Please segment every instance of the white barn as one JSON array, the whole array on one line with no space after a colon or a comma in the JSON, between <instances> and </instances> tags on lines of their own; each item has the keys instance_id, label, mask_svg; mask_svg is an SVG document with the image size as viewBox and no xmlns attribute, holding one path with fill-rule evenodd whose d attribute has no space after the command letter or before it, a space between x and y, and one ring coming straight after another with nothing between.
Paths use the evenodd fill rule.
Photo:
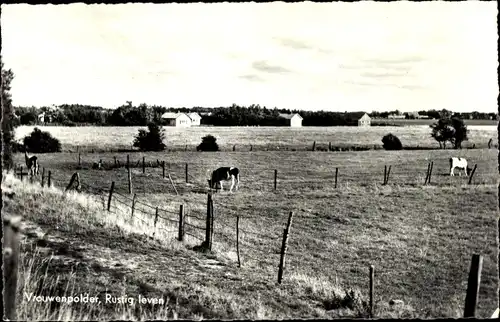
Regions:
<instances>
[{"instance_id":1,"label":"white barn","mask_svg":"<svg viewBox=\"0 0 500 322\"><path fill-rule=\"evenodd\" d=\"M190 113L188 115L191 120L191 126L200 126L201 117L198 113L194 112Z\"/></svg>"},{"instance_id":2,"label":"white barn","mask_svg":"<svg viewBox=\"0 0 500 322\"><path fill-rule=\"evenodd\" d=\"M165 120L166 122L166 126L183 127L190 127L192 123L191 122L191 118L187 115L184 113L179 113L167 112L163 114L161 118Z\"/></svg>"},{"instance_id":3,"label":"white barn","mask_svg":"<svg viewBox=\"0 0 500 322\"><path fill-rule=\"evenodd\" d=\"M371 126L371 119L367 113L364 113L358 120L358 126Z\"/></svg>"},{"instance_id":4,"label":"white barn","mask_svg":"<svg viewBox=\"0 0 500 322\"><path fill-rule=\"evenodd\" d=\"M284 118L289 121L288 122L287 125L289 125L291 127L302 127L302 122L303 118L298 114L296 113L294 114L280 114L279 113L280 117Z\"/></svg>"}]
</instances>

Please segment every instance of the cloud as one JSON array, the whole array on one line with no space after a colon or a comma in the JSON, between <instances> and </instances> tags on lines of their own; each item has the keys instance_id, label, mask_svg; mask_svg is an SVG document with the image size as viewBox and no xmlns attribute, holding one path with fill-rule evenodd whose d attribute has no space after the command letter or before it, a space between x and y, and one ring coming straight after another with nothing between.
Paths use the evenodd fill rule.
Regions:
<instances>
[{"instance_id":1,"label":"cloud","mask_svg":"<svg viewBox=\"0 0 500 322\"><path fill-rule=\"evenodd\" d=\"M311 46L302 41L292 39L288 38L275 38L282 46L289 47L295 49L313 49L315 48Z\"/></svg>"},{"instance_id":2,"label":"cloud","mask_svg":"<svg viewBox=\"0 0 500 322\"><path fill-rule=\"evenodd\" d=\"M266 61L261 60L259 61L255 61L252 65L253 68L257 70L262 72L279 74L292 72L288 69L277 65L271 65L266 62Z\"/></svg>"},{"instance_id":3,"label":"cloud","mask_svg":"<svg viewBox=\"0 0 500 322\"><path fill-rule=\"evenodd\" d=\"M259 82L263 82L266 80L261 77L257 75L253 74L244 74L246 75L241 75L237 77L244 79L248 81Z\"/></svg>"},{"instance_id":4,"label":"cloud","mask_svg":"<svg viewBox=\"0 0 500 322\"><path fill-rule=\"evenodd\" d=\"M400 64L411 63L422 62L425 60L423 57L417 56L407 56L409 57L391 58L377 58L363 59L364 63L365 62L377 64L385 64L389 65L394 64Z\"/></svg>"}]
</instances>

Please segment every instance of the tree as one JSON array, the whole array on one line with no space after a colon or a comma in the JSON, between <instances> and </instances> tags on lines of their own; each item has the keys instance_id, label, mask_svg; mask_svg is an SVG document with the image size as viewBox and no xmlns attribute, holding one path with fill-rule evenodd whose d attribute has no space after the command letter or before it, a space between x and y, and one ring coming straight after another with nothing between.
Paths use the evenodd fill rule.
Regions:
<instances>
[{"instance_id":1,"label":"tree","mask_svg":"<svg viewBox=\"0 0 500 322\"><path fill-rule=\"evenodd\" d=\"M44 153L57 152L61 152L61 145L58 139L54 138L49 132L42 131L36 127L29 136L24 137L23 143L27 148L29 152L36 153Z\"/></svg>"},{"instance_id":2,"label":"tree","mask_svg":"<svg viewBox=\"0 0 500 322\"><path fill-rule=\"evenodd\" d=\"M461 146L462 142L468 140L468 135L469 129L468 131L467 127L462 119L458 117L453 117L451 120L451 125L454 129L454 133L453 137L451 141L454 146L455 149L463 148Z\"/></svg>"},{"instance_id":3,"label":"tree","mask_svg":"<svg viewBox=\"0 0 500 322\"><path fill-rule=\"evenodd\" d=\"M138 148L142 151L161 151L165 150L166 146L163 142L165 136L163 128L158 125L153 123L148 123L148 131L140 129L138 134L134 140L133 146Z\"/></svg>"},{"instance_id":4,"label":"tree","mask_svg":"<svg viewBox=\"0 0 500 322\"><path fill-rule=\"evenodd\" d=\"M14 78L14 74L11 69L5 70L2 56L0 56L1 74L2 79L1 82L1 102L2 108L1 127L2 131L1 136L2 160L2 164L5 169L10 169L13 167L12 150L12 146L14 134L14 118L11 94L10 92L11 88L11 83Z\"/></svg>"},{"instance_id":5,"label":"tree","mask_svg":"<svg viewBox=\"0 0 500 322\"><path fill-rule=\"evenodd\" d=\"M383 148L386 150L402 150L402 144L398 137L390 133L386 135L382 138L383 146Z\"/></svg>"},{"instance_id":6,"label":"tree","mask_svg":"<svg viewBox=\"0 0 500 322\"><path fill-rule=\"evenodd\" d=\"M215 137L211 135L208 135L204 137L203 136L201 144L197 146L197 151L210 151L212 152L219 151L219 147L217 143L216 144L216 139Z\"/></svg>"},{"instance_id":7,"label":"tree","mask_svg":"<svg viewBox=\"0 0 500 322\"><path fill-rule=\"evenodd\" d=\"M446 142L448 141L452 142L455 134L455 130L451 123L451 120L448 118L441 118L435 123L430 125L431 130L431 135L439 144L441 148L446 149Z\"/></svg>"}]
</instances>

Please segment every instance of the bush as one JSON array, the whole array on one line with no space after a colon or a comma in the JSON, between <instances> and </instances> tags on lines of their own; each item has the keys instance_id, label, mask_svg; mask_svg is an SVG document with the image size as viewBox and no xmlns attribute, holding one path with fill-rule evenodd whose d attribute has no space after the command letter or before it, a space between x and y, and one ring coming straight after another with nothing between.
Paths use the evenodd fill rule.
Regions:
<instances>
[{"instance_id":1,"label":"bush","mask_svg":"<svg viewBox=\"0 0 500 322\"><path fill-rule=\"evenodd\" d=\"M201 144L197 146L197 151L210 151L214 152L215 151L219 151L219 147L217 143L216 144L216 139L215 137L211 135L208 135L204 137L203 136Z\"/></svg>"},{"instance_id":2,"label":"bush","mask_svg":"<svg viewBox=\"0 0 500 322\"><path fill-rule=\"evenodd\" d=\"M33 153L44 153L57 152L61 152L61 145L58 139L54 138L49 132L44 132L39 129L35 127L32 133L28 136L24 137L23 142L29 151Z\"/></svg>"},{"instance_id":3,"label":"bush","mask_svg":"<svg viewBox=\"0 0 500 322\"><path fill-rule=\"evenodd\" d=\"M142 151L161 151L165 150L166 146L163 142L165 138L164 130L159 125L152 123L148 123L148 131L140 129L138 134L134 140L133 146L138 148Z\"/></svg>"},{"instance_id":4,"label":"bush","mask_svg":"<svg viewBox=\"0 0 500 322\"><path fill-rule=\"evenodd\" d=\"M382 138L383 146L383 148L386 150L401 150L402 148L402 144L398 137L390 133L386 135Z\"/></svg>"}]
</instances>

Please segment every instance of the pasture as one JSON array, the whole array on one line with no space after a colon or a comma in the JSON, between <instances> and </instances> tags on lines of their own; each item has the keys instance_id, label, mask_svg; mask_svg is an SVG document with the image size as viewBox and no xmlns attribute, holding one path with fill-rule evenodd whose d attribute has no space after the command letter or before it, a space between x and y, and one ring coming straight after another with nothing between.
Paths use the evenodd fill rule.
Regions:
<instances>
[{"instance_id":1,"label":"pasture","mask_svg":"<svg viewBox=\"0 0 500 322\"><path fill-rule=\"evenodd\" d=\"M391 133L399 137L404 147L439 148L439 144L430 136L430 129L428 125L414 126L348 127L304 127L300 128L278 127L199 127L183 128L164 127L166 136L165 143L170 150L182 150L195 151L203 136L210 134L215 136L222 151L232 151L233 145L237 151L249 151L252 144L253 150L271 150L282 149L310 150L315 140L318 147L328 147L329 142L338 147L363 146L382 148L381 138L387 133ZM92 151L117 151L122 148L130 150L134 139L141 127L68 127L40 126L40 130L49 132L61 142L63 151ZM464 148L472 147L483 148L488 146L488 140L493 139L494 146L498 145L498 138L496 126L469 125L469 140L463 143ZM33 130L34 126L22 126L15 129L15 139L19 141Z\"/></svg>"},{"instance_id":2,"label":"pasture","mask_svg":"<svg viewBox=\"0 0 500 322\"><path fill-rule=\"evenodd\" d=\"M143 175L141 167L132 169L133 190L141 202L174 211L182 204L186 206L192 225L201 227L206 209L207 180L210 171L220 166L232 165L242 169L240 190L234 194L222 193L214 194L215 221L214 238L215 257L226 263L228 272L237 276L231 280L209 269L198 271L194 277L159 264L166 258L149 256L146 265L154 268L148 279L149 283L182 290L186 296L192 292L210 298L209 294L216 294L218 303L223 300L224 315L209 299L204 305L219 312L215 318L283 318L332 317L340 315L329 310L327 303L332 286L357 290L366 298L368 290L368 265L375 265L376 316L432 318L439 317L458 317L462 316L470 259L475 252L483 255L484 261L477 317L489 317L497 305L498 270L497 265L497 149L465 149L461 150L335 152L285 151L223 152L218 153L182 151L155 153L129 153L133 165L144 156L147 162L166 161L167 168L180 194L176 195L169 181L162 178L162 169L148 167ZM40 154L40 166L51 170L55 185L64 187L74 172L78 171L85 191L91 186L107 190L114 180L117 193L128 196L127 171L123 168L108 170L91 170L91 164L101 159L105 165L113 164L115 156L122 165L126 159L126 154L103 152L81 154L82 169L78 169L77 153ZM344 128L341 135L335 136L336 129L299 129L301 135L271 138L273 129L246 128L235 134L228 129L216 129L220 133L227 131L241 143L264 142L264 132L272 142L308 144L321 136L349 143L349 135ZM294 213L283 285L275 285L282 232L290 210ZM477 169L471 185L467 185L468 177L449 177L449 156L466 157ZM241 220L240 227L246 231L240 242L242 267L235 270L235 223L237 214ZM214 133L214 128L185 129L186 139L194 145L204 133ZM135 130L126 129L119 138L101 136L101 143L124 142ZM388 128L377 128L378 135L360 134L360 140L372 143L387 132ZM435 162L431 184L423 186L429 161ZM388 185L382 185L385 164L392 167ZM392 308L387 303L392 299L399 299L405 303L403 308ZM486 140L494 133L477 131L472 137ZM182 146L181 135L173 135L177 129L173 129L167 140L176 138ZM150 222L154 216L154 210L143 208ZM335 168L339 168L338 185L334 187ZM274 191L274 170L277 170L277 189ZM67 140L78 146L77 136ZM227 135L223 141L221 133L221 144L230 144ZM252 139L254 129L262 135ZM16 155L16 162L22 163L22 155ZM185 177L186 162L188 166L188 183ZM350 136L362 129L352 128ZM252 311L257 302L260 313ZM99 137L94 137L92 142L99 143ZM194 317L188 311L183 317ZM101 128L103 133L113 128ZM188 245L197 241L189 238Z\"/></svg>"}]
</instances>

